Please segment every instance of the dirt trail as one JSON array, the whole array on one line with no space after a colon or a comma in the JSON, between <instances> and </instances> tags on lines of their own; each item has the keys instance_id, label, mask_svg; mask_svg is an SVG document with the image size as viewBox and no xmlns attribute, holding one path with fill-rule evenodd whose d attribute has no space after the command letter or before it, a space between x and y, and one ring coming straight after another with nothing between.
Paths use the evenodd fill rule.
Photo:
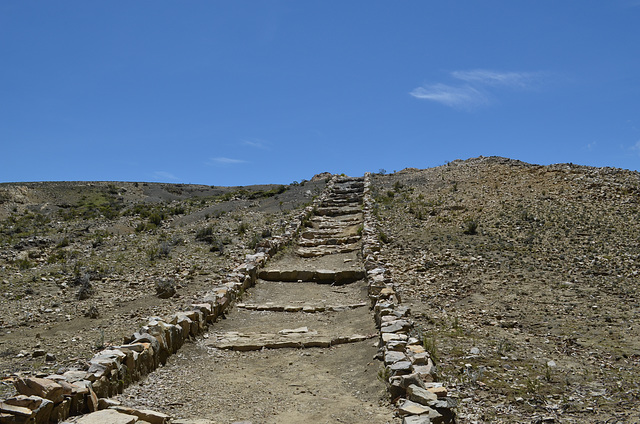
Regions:
<instances>
[{"instance_id":1,"label":"dirt trail","mask_svg":"<svg viewBox=\"0 0 640 424\"><path fill-rule=\"evenodd\" d=\"M377 332L368 304L366 283L362 280L353 281L341 280L339 286L326 278L333 272L356 272L362 269L359 234L363 216L359 208L362 196L362 179L340 179L334 186L328 199L319 207L295 244L267 267L265 274L272 280L279 270L298 272L301 280L315 280L318 270L323 270L322 284L312 281L287 282L259 280L223 320L213 325L204 337L186 345L168 361L167 365L125 391L120 400L128 406L159 410L181 419L204 419L214 423L296 423L305 422L328 423L385 423L398 422L388 401L385 386L376 378L381 364L373 358L377 350ZM271 346L325 346L269 348L264 345Z\"/></svg>"}]
</instances>

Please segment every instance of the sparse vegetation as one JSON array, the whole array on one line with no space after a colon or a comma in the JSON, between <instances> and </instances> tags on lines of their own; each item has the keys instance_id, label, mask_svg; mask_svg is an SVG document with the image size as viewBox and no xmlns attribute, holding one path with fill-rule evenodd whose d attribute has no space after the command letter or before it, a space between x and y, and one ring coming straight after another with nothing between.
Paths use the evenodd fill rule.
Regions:
<instances>
[{"instance_id":1,"label":"sparse vegetation","mask_svg":"<svg viewBox=\"0 0 640 424\"><path fill-rule=\"evenodd\" d=\"M473 235L477 234L478 222L477 224L476 220L470 218L470 219L465 220L463 225L464 229L463 228L463 233L469 235Z\"/></svg>"},{"instance_id":2,"label":"sparse vegetation","mask_svg":"<svg viewBox=\"0 0 640 424\"><path fill-rule=\"evenodd\" d=\"M174 280L170 279L163 279L156 281L155 286L156 296L162 299L166 299L172 297L176 294L176 285Z\"/></svg>"},{"instance_id":3,"label":"sparse vegetation","mask_svg":"<svg viewBox=\"0 0 640 424\"><path fill-rule=\"evenodd\" d=\"M590 421L605 421L623 406L629 408L640 394L636 382L640 376L631 357L640 336L635 329L618 325L635 311L630 287L635 287L631 265L640 253L638 246L630 241L640 237L640 227L633 218L638 209L630 189L624 194L615 187L628 187L640 180L637 173L612 169L600 169L565 165L535 166L499 158L478 158L420 171L374 177L373 189L377 203L378 222L384 223L384 231L393 236L393 243L382 244L383 261L393 264L392 275L405 301L413 302L412 313L437 346L438 376L462 398L483 397L483 407L463 402L459 408L465 422L523 422L537 414L546 403L556 404L564 413L546 412L557 420L585 420L579 413L591 407ZM586 388L598 386L608 399ZM387 191L396 193L390 200Z\"/></svg>"}]
</instances>

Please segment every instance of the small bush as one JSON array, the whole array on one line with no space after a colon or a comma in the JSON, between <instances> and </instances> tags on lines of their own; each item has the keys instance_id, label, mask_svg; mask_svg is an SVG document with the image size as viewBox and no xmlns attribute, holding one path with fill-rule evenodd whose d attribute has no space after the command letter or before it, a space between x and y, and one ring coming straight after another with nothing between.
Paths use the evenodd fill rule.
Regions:
<instances>
[{"instance_id":1,"label":"small bush","mask_svg":"<svg viewBox=\"0 0 640 424\"><path fill-rule=\"evenodd\" d=\"M173 280L168 279L166 280L160 280L156 282L155 286L156 294L159 298L164 299L170 298L176 294L176 289L175 284Z\"/></svg>"},{"instance_id":2,"label":"small bush","mask_svg":"<svg viewBox=\"0 0 640 424\"><path fill-rule=\"evenodd\" d=\"M197 232L195 237L196 241L201 241L206 242L211 244L215 238L214 236L214 232L213 227L209 226L207 227L202 229Z\"/></svg>"},{"instance_id":3,"label":"small bush","mask_svg":"<svg viewBox=\"0 0 640 424\"><path fill-rule=\"evenodd\" d=\"M84 316L91 319L97 319L99 316L99 312L98 308L94 305L93 305L88 308L88 309L84 311Z\"/></svg>"},{"instance_id":4,"label":"small bush","mask_svg":"<svg viewBox=\"0 0 640 424\"><path fill-rule=\"evenodd\" d=\"M221 242L217 242L217 241L213 243L212 244L210 248L210 252L218 252L221 256L224 252L224 244Z\"/></svg>"},{"instance_id":5,"label":"small bush","mask_svg":"<svg viewBox=\"0 0 640 424\"><path fill-rule=\"evenodd\" d=\"M147 249L147 254L150 261L154 261L155 259L162 258L166 258L170 256L171 249L171 245L167 242L163 240L158 246Z\"/></svg>"},{"instance_id":6,"label":"small bush","mask_svg":"<svg viewBox=\"0 0 640 424\"><path fill-rule=\"evenodd\" d=\"M389 384L389 380L392 374L390 368L385 366L380 368L377 374L377 379L387 385Z\"/></svg>"},{"instance_id":7,"label":"small bush","mask_svg":"<svg viewBox=\"0 0 640 424\"><path fill-rule=\"evenodd\" d=\"M238 234L242 235L245 234L249 227L250 226L246 223L244 222L241 222L238 227L237 230Z\"/></svg>"},{"instance_id":8,"label":"small bush","mask_svg":"<svg viewBox=\"0 0 640 424\"><path fill-rule=\"evenodd\" d=\"M47 259L47 263L49 264L53 264L59 262L64 262L66 258L66 252L63 250L59 250L51 253Z\"/></svg>"},{"instance_id":9,"label":"small bush","mask_svg":"<svg viewBox=\"0 0 640 424\"><path fill-rule=\"evenodd\" d=\"M463 233L469 235L473 235L477 234L477 230L478 224L475 220L471 219L464 222L464 226Z\"/></svg>"},{"instance_id":10,"label":"small bush","mask_svg":"<svg viewBox=\"0 0 640 424\"><path fill-rule=\"evenodd\" d=\"M163 214L155 213L154 213L149 217L149 221L150 223L156 225L154 226L159 226L164 218Z\"/></svg>"},{"instance_id":11,"label":"small bush","mask_svg":"<svg viewBox=\"0 0 640 424\"><path fill-rule=\"evenodd\" d=\"M84 274L81 279L80 287L77 294L77 300L85 300L91 297L94 293L93 287L90 282L89 274Z\"/></svg>"},{"instance_id":12,"label":"small bush","mask_svg":"<svg viewBox=\"0 0 640 424\"><path fill-rule=\"evenodd\" d=\"M247 244L247 247L252 250L256 248L260 242L261 242L262 238L259 234L255 233L254 233L250 240Z\"/></svg>"},{"instance_id":13,"label":"small bush","mask_svg":"<svg viewBox=\"0 0 640 424\"><path fill-rule=\"evenodd\" d=\"M14 261L14 264L21 270L25 270L33 267L34 265L33 263L26 258L21 258L23 259L18 259Z\"/></svg>"},{"instance_id":14,"label":"small bush","mask_svg":"<svg viewBox=\"0 0 640 424\"><path fill-rule=\"evenodd\" d=\"M437 351L437 349L435 337L430 337L426 335L423 335L423 340L422 338L424 348L430 356L434 364L435 364L438 358Z\"/></svg>"}]
</instances>

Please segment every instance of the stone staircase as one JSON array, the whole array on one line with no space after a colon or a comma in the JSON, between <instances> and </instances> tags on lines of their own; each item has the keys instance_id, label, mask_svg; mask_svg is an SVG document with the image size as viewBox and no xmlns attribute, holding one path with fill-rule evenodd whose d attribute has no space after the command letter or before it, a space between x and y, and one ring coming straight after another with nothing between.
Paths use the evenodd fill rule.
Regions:
<instances>
[{"instance_id":1,"label":"stone staircase","mask_svg":"<svg viewBox=\"0 0 640 424\"><path fill-rule=\"evenodd\" d=\"M347 253L360 249L358 242L361 238L363 219L362 207L364 183L362 179L345 177L336 180L329 192L329 196L315 209L313 218L306 224L310 227L301 233L296 252L302 258L317 257L338 253Z\"/></svg>"},{"instance_id":2,"label":"stone staircase","mask_svg":"<svg viewBox=\"0 0 640 424\"><path fill-rule=\"evenodd\" d=\"M237 305L237 309L223 325L230 330L213 332L207 345L220 349L231 349L241 351L284 348L330 347L340 344L360 342L375 337L376 331L366 307L368 298L364 281L365 274L360 257L361 246L360 241L363 222L362 202L364 185L362 178L342 178L336 179L328 191L326 198L314 210L314 215L307 221L306 226L294 243L295 261L286 255L260 271L258 283L251 294L251 299L264 299L264 302L242 302ZM283 328L282 314L297 314L296 321L299 325L295 328ZM263 330L258 332L248 332L246 325L247 320ZM335 286L354 285L347 290L334 290ZM326 325L327 320L333 324Z\"/></svg>"},{"instance_id":3,"label":"stone staircase","mask_svg":"<svg viewBox=\"0 0 640 424\"><path fill-rule=\"evenodd\" d=\"M19 391L26 397L0 404L0 424L9 423L61 421L69 416L94 411L77 421L83 424L139 421L162 424L170 422L170 410L155 414L135 401L161 395L161 387L169 387L182 380L204 392L199 395L167 392L176 404L190 404L203 413L195 418L172 420L177 424L207 424L217 422L269 423L310 422L362 422L375 423L402 422L407 424L450 423L455 421L451 408L455 406L440 383L433 383L434 364L414 334L408 308L401 305L399 295L377 255L379 249L374 219L370 212L372 202L366 178L332 177L325 193L294 222L284 238L267 241L217 287L208 293L188 311L167 319L153 318L131 338L131 343L98 353L88 370L78 371L78 376L51 376L46 379L25 381L43 387ZM387 406L364 405L359 394L380 385L384 381L394 400L398 400L395 419ZM259 415L265 406L251 410L258 393L268 392L266 403L280 400L271 394L276 389L295 388L295 392L284 401L282 409ZM166 382L129 387L128 406L106 400L121 393L127 385L147 375L151 381L158 372L149 374L161 364L166 364L159 379ZM251 375L218 381L221 358L226 370L244 369L247 363L254 363ZM230 420L226 409L232 408L220 391L229 391L241 420ZM46 389L49 385L59 391L55 400ZM290 370L279 371L282 363L288 363ZM169 359L172 355L181 357L173 365ZM359 374L372 370L365 379L359 379ZM197 343L182 343L197 336ZM349 373L354 377L352 382L344 377ZM213 326L206 333L206 325L214 322ZM382 362L371 361L376 355ZM354 384L363 384L359 391Z\"/></svg>"}]
</instances>

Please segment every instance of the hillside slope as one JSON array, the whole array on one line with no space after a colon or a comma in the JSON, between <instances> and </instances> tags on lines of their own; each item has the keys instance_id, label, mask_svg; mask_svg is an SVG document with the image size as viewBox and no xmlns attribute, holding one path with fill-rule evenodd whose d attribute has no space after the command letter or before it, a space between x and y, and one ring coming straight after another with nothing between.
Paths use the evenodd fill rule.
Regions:
<instances>
[{"instance_id":1,"label":"hillside slope","mask_svg":"<svg viewBox=\"0 0 640 424\"><path fill-rule=\"evenodd\" d=\"M379 221L383 223L381 236L387 243L383 250L406 302L412 304L414 316L419 317L425 339L438 350L440 377L459 392L461 422L639 422L637 405L640 397L640 338L639 305L640 239L640 173L621 170L570 165L537 166L501 158L476 158L425 170L410 170L374 177Z\"/></svg>"},{"instance_id":2,"label":"hillside slope","mask_svg":"<svg viewBox=\"0 0 640 424\"><path fill-rule=\"evenodd\" d=\"M616 169L586 167L569 164L540 166L498 157L482 157L422 170L411 169L372 178L383 254L404 304L409 305L427 347L436 355L439 377L459 402L459 422L505 423L556 422L640 422L640 330L639 315L640 229L640 173ZM180 310L252 251L262 238L281 233L292 216L326 186L324 178L289 186L219 187L140 183L0 183L0 375L45 375L84 365L95 349L116 342L138 329L146 317ZM0 387L0 399L13 392L7 379Z\"/></svg>"}]
</instances>

